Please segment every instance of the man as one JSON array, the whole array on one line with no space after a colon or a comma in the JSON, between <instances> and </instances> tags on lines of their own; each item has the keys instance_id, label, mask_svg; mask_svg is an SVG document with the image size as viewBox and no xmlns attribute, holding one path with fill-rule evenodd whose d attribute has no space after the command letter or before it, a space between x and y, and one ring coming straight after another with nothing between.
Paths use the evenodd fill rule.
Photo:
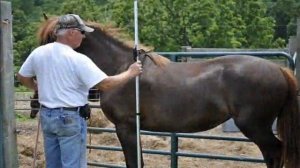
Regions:
<instances>
[{"instance_id":1,"label":"man","mask_svg":"<svg viewBox=\"0 0 300 168\"><path fill-rule=\"evenodd\" d=\"M22 66L18 74L18 78L22 84L31 89L39 91L39 103L41 104L40 115L44 138L44 148L47 168L83 168L87 167L86 154L86 122L79 114L80 107L88 103L88 90L94 86L101 90L106 90L120 86L141 73L142 71L141 63L137 62L131 65L128 70L120 74L113 76L108 76L102 71L86 56L73 50L79 47L86 33L94 31L93 29L85 25L79 16L74 14L60 16L56 28L56 34L57 38L55 42L44 45L37 48L30 54ZM37 84L34 81L33 76L36 76Z\"/></svg>"}]
</instances>

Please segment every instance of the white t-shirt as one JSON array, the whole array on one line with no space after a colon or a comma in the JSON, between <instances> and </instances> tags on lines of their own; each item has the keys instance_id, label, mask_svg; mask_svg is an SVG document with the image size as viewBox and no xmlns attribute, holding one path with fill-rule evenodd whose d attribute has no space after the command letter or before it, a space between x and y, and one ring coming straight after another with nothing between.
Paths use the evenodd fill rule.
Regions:
<instances>
[{"instance_id":1,"label":"white t-shirt","mask_svg":"<svg viewBox=\"0 0 300 168\"><path fill-rule=\"evenodd\" d=\"M28 57L22 66L19 72L23 77L31 77L36 76L37 78L39 95L39 102L43 105L50 108L65 107L75 107L82 106L88 102L87 98L89 89L107 77L108 76L94 64L91 59L84 55L75 51L69 46L56 42L37 47Z\"/></svg>"}]
</instances>

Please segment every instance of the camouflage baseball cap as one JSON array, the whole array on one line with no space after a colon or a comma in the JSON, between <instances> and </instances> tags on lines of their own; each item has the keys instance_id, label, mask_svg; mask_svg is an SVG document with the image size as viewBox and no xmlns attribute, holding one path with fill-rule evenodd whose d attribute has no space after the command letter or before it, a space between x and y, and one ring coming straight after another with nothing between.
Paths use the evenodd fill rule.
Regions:
<instances>
[{"instance_id":1,"label":"camouflage baseball cap","mask_svg":"<svg viewBox=\"0 0 300 168\"><path fill-rule=\"evenodd\" d=\"M93 32L94 30L93 28L86 26L82 20L78 15L74 14L68 14L66 15L60 16L58 20L56 30L62 29L77 28L83 31L88 32Z\"/></svg>"}]
</instances>

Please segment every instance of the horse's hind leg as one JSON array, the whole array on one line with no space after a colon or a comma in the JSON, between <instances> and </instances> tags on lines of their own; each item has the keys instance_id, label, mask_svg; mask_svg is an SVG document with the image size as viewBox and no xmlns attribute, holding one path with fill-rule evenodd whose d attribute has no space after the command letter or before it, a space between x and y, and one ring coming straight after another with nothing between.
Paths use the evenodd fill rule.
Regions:
<instances>
[{"instance_id":1,"label":"horse's hind leg","mask_svg":"<svg viewBox=\"0 0 300 168\"><path fill-rule=\"evenodd\" d=\"M118 124L117 126L116 124L116 129L117 135L122 147L124 155L125 155L126 165L127 168L136 168L138 167L137 162L137 144L136 131L134 127L133 128L131 127L127 124ZM142 159L142 168L143 166L143 156Z\"/></svg>"},{"instance_id":2,"label":"horse's hind leg","mask_svg":"<svg viewBox=\"0 0 300 168\"><path fill-rule=\"evenodd\" d=\"M238 126L242 133L257 145L262 153L265 161L268 168L281 168L283 167L282 158L281 160L282 152L282 145L280 141L276 138L272 131L271 125L266 126L266 125L261 126L257 125L254 125L255 122L250 121L244 122L237 120L235 120L236 125Z\"/></svg>"}]
</instances>

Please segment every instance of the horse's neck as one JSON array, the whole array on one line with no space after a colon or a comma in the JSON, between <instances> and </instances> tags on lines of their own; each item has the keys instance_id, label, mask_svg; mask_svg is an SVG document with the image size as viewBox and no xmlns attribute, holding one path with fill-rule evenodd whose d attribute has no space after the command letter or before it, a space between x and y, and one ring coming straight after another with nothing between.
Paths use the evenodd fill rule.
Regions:
<instances>
[{"instance_id":1,"label":"horse's neck","mask_svg":"<svg viewBox=\"0 0 300 168\"><path fill-rule=\"evenodd\" d=\"M108 67L113 68L115 71L114 75L115 74L125 71L130 65L134 61L131 50L125 50L117 52L112 52L111 56L109 53L109 55L107 55L112 57L112 61L110 65L108 65Z\"/></svg>"},{"instance_id":2,"label":"horse's neck","mask_svg":"<svg viewBox=\"0 0 300 168\"><path fill-rule=\"evenodd\" d=\"M128 67L133 61L132 50L129 48L124 46L119 42L110 38L103 38L103 37L91 34L92 35L88 35L86 40L82 43L82 46L77 50L85 54L92 59L99 68L109 75L114 75L119 73L123 71L128 68Z\"/></svg>"}]
</instances>

